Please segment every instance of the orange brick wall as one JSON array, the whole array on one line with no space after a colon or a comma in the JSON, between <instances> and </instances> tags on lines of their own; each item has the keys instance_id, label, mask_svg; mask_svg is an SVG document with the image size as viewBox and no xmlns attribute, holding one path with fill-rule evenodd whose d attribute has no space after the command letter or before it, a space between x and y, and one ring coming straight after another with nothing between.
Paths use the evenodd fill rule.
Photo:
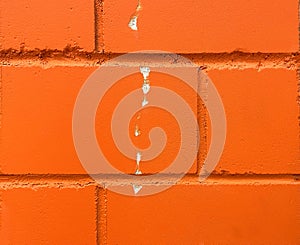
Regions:
<instances>
[{"instance_id":1,"label":"orange brick wall","mask_svg":"<svg viewBox=\"0 0 300 245\"><path fill-rule=\"evenodd\" d=\"M236 244L300 244L300 136L299 117L299 34L298 1L294 0L251 0L247 1L229 0L224 1L208 0L171 1L141 0L142 9L138 17L138 31L133 31L128 26L128 21L136 9L138 0L93 0L32 1L2 0L0 4L0 93L0 244ZM178 86L173 89L189 99L192 110L198 116L201 138L199 155L186 176L170 189L155 195L144 197L122 196L95 182L86 172L76 154L72 136L72 115L75 101L81 87L90 75L103 63L121 54L141 50L162 50L181 54L201 67L216 87L223 101L227 122L227 137L222 156L212 175L205 182L199 182L198 175L210 142L210 127L207 112L196 96L189 97L186 88ZM146 131L152 124L163 124L167 134L172 135L167 153L156 161L150 161L142 167L148 175L166 167L168 158L172 158L178 146L178 127L170 123L168 118L156 111L158 117L151 117L154 112L144 110L144 118L150 119L143 124ZM129 77L114 93L114 98L108 99L103 108L105 113L113 109L113 105L127 91L138 88L139 84L130 81ZM133 173L136 162L119 157L108 143L106 149L111 156L115 167L127 173ZM96 132L99 142L109 143L109 133L101 125L101 118L96 118ZM169 77L153 74L151 82L167 86L177 82ZM118 176L110 176L107 185L131 185L128 181ZM164 186L175 173L171 173L162 179L155 179L149 184ZM145 147L150 143L145 136L135 144Z\"/></svg>"}]
</instances>

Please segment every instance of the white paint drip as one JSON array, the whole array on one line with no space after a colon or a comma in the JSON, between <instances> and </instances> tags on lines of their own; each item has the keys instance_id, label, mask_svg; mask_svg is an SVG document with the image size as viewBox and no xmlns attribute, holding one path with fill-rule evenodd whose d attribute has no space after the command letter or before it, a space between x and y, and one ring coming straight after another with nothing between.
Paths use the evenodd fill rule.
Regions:
<instances>
[{"instance_id":1,"label":"white paint drip","mask_svg":"<svg viewBox=\"0 0 300 245\"><path fill-rule=\"evenodd\" d=\"M138 30L137 23L138 18L139 14L139 13L142 9L141 3L140 0L138 2L138 4L134 13L131 17L128 24L128 27L135 31L137 31Z\"/></svg>"},{"instance_id":2,"label":"white paint drip","mask_svg":"<svg viewBox=\"0 0 300 245\"><path fill-rule=\"evenodd\" d=\"M148 83L144 83L142 87L143 94L145 95L149 93L150 89L150 84Z\"/></svg>"},{"instance_id":3,"label":"white paint drip","mask_svg":"<svg viewBox=\"0 0 300 245\"><path fill-rule=\"evenodd\" d=\"M141 175L142 174L141 170L139 170L137 169L135 173L135 175Z\"/></svg>"},{"instance_id":4,"label":"white paint drip","mask_svg":"<svg viewBox=\"0 0 300 245\"><path fill-rule=\"evenodd\" d=\"M150 83L148 79L150 72L150 68L145 66L141 67L140 68L140 72L142 73L144 80L142 87L142 90L144 95L142 103L142 107L143 107L150 103L149 102L147 99L146 95L150 92Z\"/></svg>"},{"instance_id":5,"label":"white paint drip","mask_svg":"<svg viewBox=\"0 0 300 245\"><path fill-rule=\"evenodd\" d=\"M137 125L135 128L135 132L134 133L135 137L139 136L140 135L140 131Z\"/></svg>"},{"instance_id":6,"label":"white paint drip","mask_svg":"<svg viewBox=\"0 0 300 245\"><path fill-rule=\"evenodd\" d=\"M138 166L141 160L141 156L142 156L140 152L137 152L136 159Z\"/></svg>"},{"instance_id":7,"label":"white paint drip","mask_svg":"<svg viewBox=\"0 0 300 245\"><path fill-rule=\"evenodd\" d=\"M140 67L140 72L143 74L144 80L147 80L150 73L150 68L148 67Z\"/></svg>"},{"instance_id":8,"label":"white paint drip","mask_svg":"<svg viewBox=\"0 0 300 245\"><path fill-rule=\"evenodd\" d=\"M128 24L128 27L132 29L133 30L137 31L138 29L137 25L137 21L138 17L137 16L133 16L130 20Z\"/></svg>"},{"instance_id":9,"label":"white paint drip","mask_svg":"<svg viewBox=\"0 0 300 245\"><path fill-rule=\"evenodd\" d=\"M140 152L137 152L136 159L136 164L137 168L135 174L137 175L141 175L142 173L140 169L139 170L140 165L141 157L142 156Z\"/></svg>"},{"instance_id":10,"label":"white paint drip","mask_svg":"<svg viewBox=\"0 0 300 245\"><path fill-rule=\"evenodd\" d=\"M135 195L141 190L143 186L141 185L133 185L135 184L132 185L133 189Z\"/></svg>"},{"instance_id":11,"label":"white paint drip","mask_svg":"<svg viewBox=\"0 0 300 245\"><path fill-rule=\"evenodd\" d=\"M146 106L149 102L146 97L145 95L142 102L142 107Z\"/></svg>"},{"instance_id":12,"label":"white paint drip","mask_svg":"<svg viewBox=\"0 0 300 245\"><path fill-rule=\"evenodd\" d=\"M146 106L149 102L147 99L146 95L149 93L150 89L150 84L148 79L150 72L150 68L148 67L142 66L141 68L140 66L140 71L142 74L144 79L142 87L142 90L144 95L142 103L142 107ZM142 173L140 169L140 164L142 156L143 155L139 152L137 152L136 157L136 169L135 174L137 175L141 175ZM134 134L136 137L140 135L141 133L139 129L138 125L136 125ZM140 115L137 117L140 118ZM141 188L138 190L139 191ZM134 186L133 187L134 189Z\"/></svg>"}]
</instances>

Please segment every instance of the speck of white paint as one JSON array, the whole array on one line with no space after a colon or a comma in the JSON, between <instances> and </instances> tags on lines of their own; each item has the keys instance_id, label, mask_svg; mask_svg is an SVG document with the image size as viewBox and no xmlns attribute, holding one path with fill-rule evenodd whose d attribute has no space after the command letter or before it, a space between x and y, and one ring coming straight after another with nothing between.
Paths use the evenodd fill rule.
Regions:
<instances>
[{"instance_id":1,"label":"speck of white paint","mask_svg":"<svg viewBox=\"0 0 300 245\"><path fill-rule=\"evenodd\" d=\"M142 90L144 95L149 93L150 89L150 84L148 83L144 83L142 87Z\"/></svg>"},{"instance_id":2,"label":"speck of white paint","mask_svg":"<svg viewBox=\"0 0 300 245\"><path fill-rule=\"evenodd\" d=\"M136 157L136 162L137 168L135 174L137 175L141 175L142 173L139 168L140 160L141 162L141 156L142 156L140 152L137 152Z\"/></svg>"},{"instance_id":3,"label":"speck of white paint","mask_svg":"<svg viewBox=\"0 0 300 245\"><path fill-rule=\"evenodd\" d=\"M145 96L142 102L142 107L146 106L149 102Z\"/></svg>"},{"instance_id":4,"label":"speck of white paint","mask_svg":"<svg viewBox=\"0 0 300 245\"><path fill-rule=\"evenodd\" d=\"M150 84L148 79L150 72L150 68L146 66L142 66L140 67L140 71L142 74L144 79L142 89L144 95L142 103L142 107L146 106L149 103L147 99L146 94L148 94L150 90ZM136 169L135 174L137 175L141 175L142 173L140 169L140 164L141 158L142 156L140 152L137 152L136 157ZM140 135L140 132L138 126L136 125L134 134L136 137ZM136 18L133 22L136 24ZM140 115L137 117L140 118ZM140 6L140 1L139 4ZM130 27L130 22L129 25Z\"/></svg>"},{"instance_id":5,"label":"speck of white paint","mask_svg":"<svg viewBox=\"0 0 300 245\"><path fill-rule=\"evenodd\" d=\"M142 156L140 152L137 152L136 157L136 162L139 167L139 164L141 160L141 156Z\"/></svg>"},{"instance_id":6,"label":"speck of white paint","mask_svg":"<svg viewBox=\"0 0 300 245\"><path fill-rule=\"evenodd\" d=\"M133 189L135 195L141 190L143 186L141 185L133 185L135 184L132 185Z\"/></svg>"},{"instance_id":7,"label":"speck of white paint","mask_svg":"<svg viewBox=\"0 0 300 245\"><path fill-rule=\"evenodd\" d=\"M150 68L145 66L141 66L143 67L140 67L140 72L143 74L144 80L147 80L148 77L150 72Z\"/></svg>"},{"instance_id":8,"label":"speck of white paint","mask_svg":"<svg viewBox=\"0 0 300 245\"><path fill-rule=\"evenodd\" d=\"M142 174L141 170L137 169L135 173L135 175L141 175Z\"/></svg>"},{"instance_id":9,"label":"speck of white paint","mask_svg":"<svg viewBox=\"0 0 300 245\"><path fill-rule=\"evenodd\" d=\"M134 134L136 137L140 135L140 131L137 126L136 126Z\"/></svg>"},{"instance_id":10,"label":"speck of white paint","mask_svg":"<svg viewBox=\"0 0 300 245\"><path fill-rule=\"evenodd\" d=\"M138 17L137 16L133 16L130 20L128 24L128 27L132 29L133 30L137 31L138 29L137 25L137 21Z\"/></svg>"}]
</instances>

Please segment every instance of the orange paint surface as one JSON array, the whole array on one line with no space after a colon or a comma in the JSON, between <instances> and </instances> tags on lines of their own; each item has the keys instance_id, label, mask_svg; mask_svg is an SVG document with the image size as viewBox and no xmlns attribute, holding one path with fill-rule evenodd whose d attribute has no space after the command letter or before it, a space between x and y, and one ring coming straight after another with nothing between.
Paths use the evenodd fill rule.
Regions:
<instances>
[{"instance_id":1,"label":"orange paint surface","mask_svg":"<svg viewBox=\"0 0 300 245\"><path fill-rule=\"evenodd\" d=\"M96 214L96 210L94 200L94 187L90 187L83 189L51 189L45 188L36 190L26 189L0 190L1 202L1 216L0 243L3 244L90 244L95 244L96 236L95 232L96 226L95 218Z\"/></svg>"},{"instance_id":2,"label":"orange paint surface","mask_svg":"<svg viewBox=\"0 0 300 245\"><path fill-rule=\"evenodd\" d=\"M142 173L156 173L162 171L172 163L179 152L181 140L181 135L180 122L169 112L160 108L151 106L151 88L148 95L149 107L142 108L143 93L141 88L143 83L143 76L140 72L126 77L117 82L105 95L99 105L95 124L96 133L98 137L98 143L108 161L115 167L121 171L127 173L134 173L136 168L136 161L128 158L121 154L114 141L119 141L111 136L111 119L114 111L117 107L118 103L130 93L135 90L140 90L140 95L136 99L137 103L140 104L140 109L136 114L132 116L128 133L131 140L135 146L139 148L141 153L145 150L152 144L158 144L155 141L151 142L149 136L149 132L152 128L157 127L161 128L165 133L167 138L165 147L161 153L153 160L143 161L143 157L140 165ZM156 87L162 87L172 91L185 100L194 113L194 117L197 118L197 95L192 88L184 82L172 76L155 72L151 72L149 78L150 84L152 89ZM196 127L195 130L195 137L190 144L191 152L196 153L196 145L197 141L196 136ZM197 158L189 172L190 173L196 173L197 169ZM139 128L140 136L134 137L135 127ZM199 127L204 127L204 125L199 125ZM120 124L126 122L119 122Z\"/></svg>"},{"instance_id":3,"label":"orange paint surface","mask_svg":"<svg viewBox=\"0 0 300 245\"><path fill-rule=\"evenodd\" d=\"M85 50L90 51L94 51L94 4L92 0L79 1L77 0L51 1L41 1L37 0L29 1L7 0L1 0L0 5L1 12L0 15L1 20L0 25L0 49L8 49L10 48L19 49L23 47L27 49L33 49L37 48L42 49L62 49L68 45L81 47Z\"/></svg>"},{"instance_id":4,"label":"orange paint surface","mask_svg":"<svg viewBox=\"0 0 300 245\"><path fill-rule=\"evenodd\" d=\"M3 98L2 141L1 168L3 173L86 173L77 156L74 148L71 129L73 108L78 92L87 78L96 68L53 68L49 69L4 67L2 72ZM258 72L254 70L233 71L227 70L219 71L213 70L208 73L221 95L225 109L228 123L226 144L221 160L216 169L217 172L225 171L229 173L262 173L266 174L285 173L299 173L298 105L296 100L297 96L297 82L296 72L292 71L271 69ZM167 167L176 155L180 136L176 134L178 128L177 123L166 114L149 108L141 111L140 123L136 119L137 115L132 117L130 132L133 143L142 148L149 146L148 130L155 126L161 126L169 136L167 148L159 158L141 165L145 173L155 173ZM110 128L110 112L124 95L135 89L139 89L142 82L140 74L126 78L119 82L117 87L111 89L99 106L95 124L96 134L100 145L114 166L127 173L133 173L135 169L135 160L126 162L113 146L112 139L107 132ZM196 96L183 87L183 83L178 81L178 85L173 86L176 81L165 76L152 74L150 78L153 86L172 86L182 96L188 98L189 103L196 114L197 106ZM135 124L141 126L142 135L138 137L133 137ZM206 142L200 141L200 154L206 154ZM197 167L195 163L189 173L195 173ZM209 126L206 132L210 132ZM205 126L200 124L200 128Z\"/></svg>"},{"instance_id":5,"label":"orange paint surface","mask_svg":"<svg viewBox=\"0 0 300 245\"><path fill-rule=\"evenodd\" d=\"M118 53L142 50L162 50L180 53L216 52L230 52L236 50L242 50L248 52L293 52L298 51L298 0L287 1L275 0L260 1L256 0L246 1L233 0L219 1L214 0L206 1L202 0L176 1L141 0L142 9L139 13L137 25L138 31L131 30L128 26L130 17L135 11L138 1L128 1L113 0L104 2L104 6L103 23L99 30L103 31L104 47L105 51Z\"/></svg>"},{"instance_id":6,"label":"orange paint surface","mask_svg":"<svg viewBox=\"0 0 300 245\"><path fill-rule=\"evenodd\" d=\"M299 106L297 102L297 75L295 71L268 69L258 72L252 69L239 71L237 70L209 71L208 74L216 86L221 97L225 108L227 123L227 136L224 151L221 159L216 169L217 172L224 171L231 173L258 173L269 174L280 173L284 174L289 173L300 173L300 167L299 126Z\"/></svg>"},{"instance_id":7,"label":"orange paint surface","mask_svg":"<svg viewBox=\"0 0 300 245\"><path fill-rule=\"evenodd\" d=\"M104 0L25 1L1 0L0 5L0 244L184 244L249 244L300 245L300 181L299 94L299 53L298 0L231 1L201 0L174 1L140 0L141 8L136 11L138 1ZM227 138L223 154L214 172L215 176L203 183L198 181L197 173L203 164L211 137L211 125L202 101L178 79L165 74L151 72L149 78L151 86L163 86L179 94L187 103L198 120L200 128L200 151L187 176L170 189L155 195L144 197L121 196L106 189L109 185L123 187L128 185L133 192L142 186L141 192L146 190L144 182L137 186L118 176L109 176L107 181L100 187L89 178L76 153L72 135L72 119L74 104L81 87L102 61L121 53L142 50L161 50L188 54L202 65L221 96L227 117ZM131 117L128 132L135 146L144 149L150 145L149 131L154 127L161 127L167 136L166 148L161 155L150 161L141 161L140 170L145 174L157 173L169 166L180 149L181 136L178 123L168 111L150 107L141 110ZM95 131L98 143L113 166L125 173L135 173L136 162L121 155L112 140L110 117L119 101L133 89L139 89L141 96L135 99L142 102L142 76L137 70L136 74L123 78L109 90L99 104L95 120ZM163 177L155 177L149 185L163 185L174 177L173 172ZM137 32L128 27L129 18L138 13ZM136 125L142 134L138 137L133 136ZM196 136L192 139L191 148L196 148ZM93 52L96 48L107 53L103 54ZM204 85L197 83L195 87L199 89ZM257 65L257 69L243 69ZM78 46L77 50L65 46ZM179 66L177 60L169 61ZM154 64L161 67L166 64Z\"/></svg>"},{"instance_id":8,"label":"orange paint surface","mask_svg":"<svg viewBox=\"0 0 300 245\"><path fill-rule=\"evenodd\" d=\"M109 192L107 196L107 244L275 244L298 244L300 239L299 204L299 185L293 186L284 185L274 186L251 186L246 185L240 186L229 185L207 186L192 186L188 185L174 187L162 193L153 196L138 198L122 196Z\"/></svg>"},{"instance_id":9,"label":"orange paint surface","mask_svg":"<svg viewBox=\"0 0 300 245\"><path fill-rule=\"evenodd\" d=\"M96 68L54 68L48 69L3 67L2 76L3 82L3 112L4 116L2 122L2 141L3 145L0 164L2 172L11 174L32 173L38 174L53 173L86 173L78 158L74 147L72 135L72 115L75 102L81 87L89 76ZM161 156L153 162L143 163L142 170L146 173L154 173L167 167L173 160L177 153L180 141L180 136L178 132L178 126L175 120L168 121L169 116L161 117L163 114L147 109L142 113L140 124L141 130L145 130L139 139L133 137L132 141L139 147L144 148L149 144L148 131L155 126L159 126L165 129L169 137L167 148ZM142 74L133 77L129 76L116 92L111 88L111 94L107 95L108 100L99 105L98 114L102 113L106 121L101 124L102 118L96 117L95 128L100 145L106 153L112 164L127 173L133 173L135 169L135 160L126 162L122 156L114 151L112 139L108 134L111 124L108 111L112 111L115 107L113 98L117 99L122 98L122 94L128 90L135 89L140 89L143 81ZM182 82L177 81L179 86L175 91L184 96L196 115L197 111L197 98ZM165 84L171 87L175 81L165 76L152 75L153 86ZM157 116L153 118L160 118L160 123L166 119L164 127L151 119L152 112ZM189 173L195 173L197 168L196 160ZM135 81L132 88L128 84L132 79ZM133 116L132 123L133 128L135 122ZM136 99L141 102L142 97Z\"/></svg>"},{"instance_id":10,"label":"orange paint surface","mask_svg":"<svg viewBox=\"0 0 300 245\"><path fill-rule=\"evenodd\" d=\"M2 144L0 157L1 161L1 171L7 173L86 173L77 157L73 143L72 132L72 116L74 104L80 88L89 75L96 69L94 68L71 68L65 67L46 69L34 67L30 68L2 67L2 109L3 115L2 119L1 140Z\"/></svg>"}]
</instances>

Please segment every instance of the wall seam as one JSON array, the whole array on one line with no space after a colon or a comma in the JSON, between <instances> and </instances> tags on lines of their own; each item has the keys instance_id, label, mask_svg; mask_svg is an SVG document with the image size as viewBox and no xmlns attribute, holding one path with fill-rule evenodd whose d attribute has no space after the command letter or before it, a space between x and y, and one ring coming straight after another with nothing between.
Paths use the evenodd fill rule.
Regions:
<instances>
[{"instance_id":1,"label":"wall seam","mask_svg":"<svg viewBox=\"0 0 300 245\"><path fill-rule=\"evenodd\" d=\"M98 28L98 23L99 17L98 19L97 3L98 0L94 0L94 51L97 51L98 49L99 44L98 43L99 34L98 31L99 31Z\"/></svg>"},{"instance_id":2,"label":"wall seam","mask_svg":"<svg viewBox=\"0 0 300 245\"><path fill-rule=\"evenodd\" d=\"M108 203L107 196L107 189L105 188L97 187L99 191L98 194L99 201L98 210L98 235L98 244L104 245L108 244L107 237L107 201Z\"/></svg>"},{"instance_id":3,"label":"wall seam","mask_svg":"<svg viewBox=\"0 0 300 245\"><path fill-rule=\"evenodd\" d=\"M96 224L96 244L98 245L100 244L99 237L99 219L100 215L99 208L99 188L97 185L95 188L95 197L96 219L95 218Z\"/></svg>"},{"instance_id":4,"label":"wall seam","mask_svg":"<svg viewBox=\"0 0 300 245\"><path fill-rule=\"evenodd\" d=\"M104 15L104 0L94 0L94 14L95 22L94 20L95 36L95 51L99 52L104 53L105 48L104 45L104 25L103 21Z\"/></svg>"}]
</instances>

